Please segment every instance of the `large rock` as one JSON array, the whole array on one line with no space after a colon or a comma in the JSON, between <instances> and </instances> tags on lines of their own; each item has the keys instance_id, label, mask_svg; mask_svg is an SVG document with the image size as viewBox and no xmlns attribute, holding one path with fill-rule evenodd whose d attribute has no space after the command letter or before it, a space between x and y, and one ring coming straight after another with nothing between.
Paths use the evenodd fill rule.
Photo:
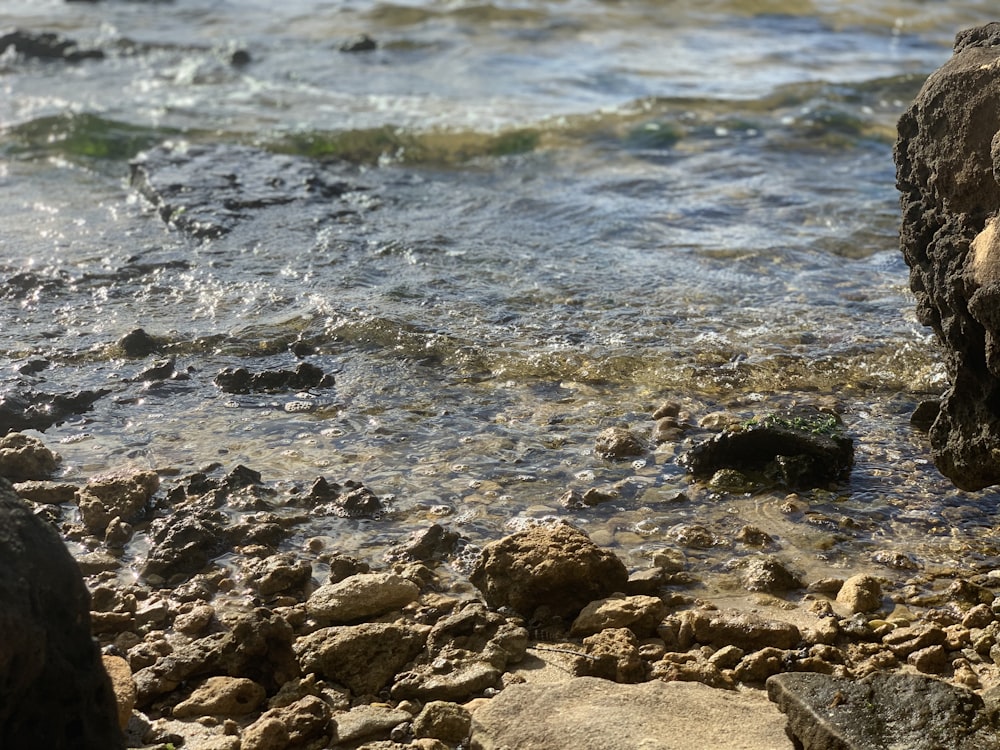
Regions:
<instances>
[{"instance_id":1,"label":"large rock","mask_svg":"<svg viewBox=\"0 0 1000 750\"><path fill-rule=\"evenodd\" d=\"M581 677L558 683L513 685L473 712L471 745L474 750L500 750L504 748L582 748L608 750L635 750L639 748L681 750L704 750L708 748L752 748L756 750L788 750L788 741L782 735L782 719L777 710L769 706L759 691L721 691L694 683L652 681L636 685L621 685L593 677Z\"/></svg>"},{"instance_id":2,"label":"large rock","mask_svg":"<svg viewBox=\"0 0 1000 750\"><path fill-rule=\"evenodd\" d=\"M1000 742L996 724L979 696L969 690L927 677L897 673L874 673L858 681L811 673L784 673L767 679L768 695L788 717L787 733L801 750L875 750L879 748L906 748L910 750L999 750Z\"/></svg>"},{"instance_id":3,"label":"large rock","mask_svg":"<svg viewBox=\"0 0 1000 750\"><path fill-rule=\"evenodd\" d=\"M1000 483L1000 242L996 225L1000 204L1000 139L997 113L1000 102L1000 24L994 23L958 34L951 60L928 78L912 105L899 120L895 157L902 212L901 247L910 269L910 285L916 297L918 320L934 330L945 349L945 359L950 381L930 430L931 451L938 469L962 489L973 490Z\"/></svg>"},{"instance_id":4,"label":"large rock","mask_svg":"<svg viewBox=\"0 0 1000 750\"><path fill-rule=\"evenodd\" d=\"M614 593L625 591L629 573L623 564L612 552L598 548L585 533L566 523L552 526L537 526L513 534L486 546L477 561L470 577L472 582L482 593L490 607L510 607L528 618L540 607L545 606L555 615L574 617L592 600L607 598Z\"/></svg>"},{"instance_id":5,"label":"large rock","mask_svg":"<svg viewBox=\"0 0 1000 750\"><path fill-rule=\"evenodd\" d=\"M89 595L77 566L54 530L32 514L4 480L0 480L0 748L46 748L50 750L116 749L125 747L119 727L116 699L98 649L90 634Z\"/></svg>"}]
</instances>

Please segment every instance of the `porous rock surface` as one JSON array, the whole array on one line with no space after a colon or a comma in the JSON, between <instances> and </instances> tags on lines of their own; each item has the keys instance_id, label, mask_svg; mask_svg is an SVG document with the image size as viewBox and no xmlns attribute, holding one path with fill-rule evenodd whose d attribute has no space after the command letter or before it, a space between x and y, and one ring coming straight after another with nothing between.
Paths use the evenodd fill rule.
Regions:
<instances>
[{"instance_id":1,"label":"porous rock surface","mask_svg":"<svg viewBox=\"0 0 1000 750\"><path fill-rule=\"evenodd\" d=\"M628 580L628 572L624 565L614 554L595 545L585 533L568 524L561 523L551 526L536 526L513 534L486 546L476 564L470 577L473 584L482 592L487 603L494 607L508 607L529 618L543 604L555 615L575 616L590 602L624 590Z\"/></svg>"},{"instance_id":2,"label":"porous rock surface","mask_svg":"<svg viewBox=\"0 0 1000 750\"><path fill-rule=\"evenodd\" d=\"M124 748L119 726L116 700L99 651L90 634L90 597L75 562L53 529L31 513L4 480L0 479L0 672L0 748L44 747L53 750L84 748Z\"/></svg>"},{"instance_id":3,"label":"porous rock surface","mask_svg":"<svg viewBox=\"0 0 1000 750\"><path fill-rule=\"evenodd\" d=\"M1000 139L997 113L1000 108L1000 24L993 23L957 34L953 56L929 78L899 122L895 158L902 210L901 247L910 269L910 285L916 297L916 313L921 323L932 328L943 346L950 383L929 432L932 456L939 470L963 490L977 490L1000 482L1000 243L997 221L1000 210Z\"/></svg>"}]
</instances>

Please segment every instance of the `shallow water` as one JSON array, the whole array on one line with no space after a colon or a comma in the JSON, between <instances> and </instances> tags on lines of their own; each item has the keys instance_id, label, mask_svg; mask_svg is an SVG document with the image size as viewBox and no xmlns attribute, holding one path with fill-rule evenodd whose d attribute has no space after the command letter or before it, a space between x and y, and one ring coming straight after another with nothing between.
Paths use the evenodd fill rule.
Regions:
<instances>
[{"instance_id":1,"label":"shallow water","mask_svg":"<svg viewBox=\"0 0 1000 750\"><path fill-rule=\"evenodd\" d=\"M410 530L440 520L465 535L469 550L536 517L572 519L637 567L657 548L683 548L708 587L720 593L732 585L728 560L755 552L731 540L742 525L756 525L777 539L773 551L810 578L870 569L892 578L913 575L897 552L930 574L992 569L997 547L995 493L956 492L927 463L927 446L907 423L914 404L944 387L936 343L915 321L905 266L895 244L898 215L891 153L896 120L930 72L947 59L955 31L990 20L985 2L950 3L654 2L307 2L5 2L0 25L58 32L105 51L105 59L65 64L0 56L0 389L112 389L88 414L45 431L71 481L128 464L185 474L211 463L251 466L285 493L317 476L362 481L390 504L380 521L322 520L308 530L337 548L377 558ZM591 450L600 429L622 423L648 435L658 403L678 400L694 421L723 408L747 418L759 409L818 399L835 402L856 442L856 466L848 482L830 491L721 496L685 477L667 444L635 464L602 462ZM358 185L341 222L258 222L230 237L200 241L166 227L127 184L128 159L166 139L251 145L295 155L343 159ZM210 382L223 366L292 367L291 343L315 346L311 361L337 376L335 389L310 393L232 397ZM119 359L113 342L138 325L162 339L191 378L150 388L128 381L150 363ZM617 501L570 511L557 502L565 490L620 484ZM703 549L684 545L681 523L708 527L718 543ZM340 46L361 33L378 41L375 51L347 53ZM25 360L42 357L52 366L31 376L15 372ZM235 49L250 53L247 65L231 64Z\"/></svg>"}]
</instances>

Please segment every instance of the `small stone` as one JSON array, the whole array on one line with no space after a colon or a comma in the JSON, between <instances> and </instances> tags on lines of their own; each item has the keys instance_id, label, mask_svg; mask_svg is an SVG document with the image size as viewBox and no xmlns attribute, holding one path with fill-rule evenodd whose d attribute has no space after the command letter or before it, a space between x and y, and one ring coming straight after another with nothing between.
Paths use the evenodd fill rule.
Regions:
<instances>
[{"instance_id":1,"label":"small stone","mask_svg":"<svg viewBox=\"0 0 1000 750\"><path fill-rule=\"evenodd\" d=\"M641 596L615 597L592 602L586 606L572 624L570 634L574 636L583 636L596 633L607 628L630 628L639 638L654 634L658 624L666 614L666 606L659 597Z\"/></svg>"},{"instance_id":2,"label":"small stone","mask_svg":"<svg viewBox=\"0 0 1000 750\"><path fill-rule=\"evenodd\" d=\"M387 738L393 729L401 723L410 721L410 715L404 711L377 705L363 705L356 707L345 713L336 715L334 720L338 745L344 745L370 738L382 737Z\"/></svg>"},{"instance_id":3,"label":"small stone","mask_svg":"<svg viewBox=\"0 0 1000 750\"><path fill-rule=\"evenodd\" d=\"M119 725L123 730L128 723L136 702L137 692L131 669L127 661L121 657L109 655L102 655L103 665L109 676L116 699Z\"/></svg>"},{"instance_id":4,"label":"small stone","mask_svg":"<svg viewBox=\"0 0 1000 750\"><path fill-rule=\"evenodd\" d=\"M742 562L741 582L747 591L776 594L802 588L803 584L800 578L774 557L766 556L762 557L754 557Z\"/></svg>"},{"instance_id":5,"label":"small stone","mask_svg":"<svg viewBox=\"0 0 1000 750\"><path fill-rule=\"evenodd\" d=\"M768 534L757 527L750 525L742 527L737 533L735 539L739 542L747 546L756 547L766 547L774 544L774 539Z\"/></svg>"},{"instance_id":6,"label":"small stone","mask_svg":"<svg viewBox=\"0 0 1000 750\"><path fill-rule=\"evenodd\" d=\"M947 670L948 664L947 653L942 645L936 645L920 649L909 654L906 661L921 672L929 674L940 674Z\"/></svg>"},{"instance_id":7,"label":"small stone","mask_svg":"<svg viewBox=\"0 0 1000 750\"><path fill-rule=\"evenodd\" d=\"M837 595L837 601L847 607L852 614L864 612L873 612L881 607L882 597L882 590L879 581L871 576L861 574L850 577L844 583Z\"/></svg>"},{"instance_id":8,"label":"small stone","mask_svg":"<svg viewBox=\"0 0 1000 750\"><path fill-rule=\"evenodd\" d=\"M178 615L175 619L174 624L174 629L189 636L196 635L206 629L215 615L214 609L208 605L199 605L190 610L189 612Z\"/></svg>"},{"instance_id":9,"label":"small stone","mask_svg":"<svg viewBox=\"0 0 1000 750\"><path fill-rule=\"evenodd\" d=\"M127 358L142 358L159 351L159 343L143 329L138 328L125 335L117 342L119 347Z\"/></svg>"},{"instance_id":10,"label":"small stone","mask_svg":"<svg viewBox=\"0 0 1000 750\"><path fill-rule=\"evenodd\" d=\"M781 673L785 670L786 658L789 652L773 647L768 647L747 655L737 666L734 671L733 676L742 683L759 683L763 682L773 675Z\"/></svg>"},{"instance_id":11,"label":"small stone","mask_svg":"<svg viewBox=\"0 0 1000 750\"><path fill-rule=\"evenodd\" d=\"M0 438L0 476L12 482L20 482L30 480L45 480L54 472L60 460L58 456L46 447L42 441L32 436L16 432L10 432Z\"/></svg>"},{"instance_id":12,"label":"small stone","mask_svg":"<svg viewBox=\"0 0 1000 750\"><path fill-rule=\"evenodd\" d=\"M469 735L471 724L471 715L465 708L455 703L444 701L431 701L425 705L423 709L413 721L413 733L418 738L432 738L455 744L463 742Z\"/></svg>"},{"instance_id":13,"label":"small stone","mask_svg":"<svg viewBox=\"0 0 1000 750\"><path fill-rule=\"evenodd\" d=\"M976 628L985 628L995 620L995 615L991 607L986 604L978 604L967 611L962 620L962 626L969 629Z\"/></svg>"},{"instance_id":14,"label":"small stone","mask_svg":"<svg viewBox=\"0 0 1000 750\"><path fill-rule=\"evenodd\" d=\"M647 451L645 446L639 438L626 428L622 427L612 427L604 430L596 438L594 451L601 457L608 460L623 460L645 455Z\"/></svg>"},{"instance_id":15,"label":"small stone","mask_svg":"<svg viewBox=\"0 0 1000 750\"><path fill-rule=\"evenodd\" d=\"M947 635L942 628L932 625L922 623L910 627L898 628L883 636L883 644L891 649L897 657L903 658L919 650L925 649L931 646L944 646L947 640Z\"/></svg>"},{"instance_id":16,"label":"small stone","mask_svg":"<svg viewBox=\"0 0 1000 750\"><path fill-rule=\"evenodd\" d=\"M745 652L741 649L732 645L726 645L716 651L708 660L719 669L728 669L733 668L745 657Z\"/></svg>"}]
</instances>

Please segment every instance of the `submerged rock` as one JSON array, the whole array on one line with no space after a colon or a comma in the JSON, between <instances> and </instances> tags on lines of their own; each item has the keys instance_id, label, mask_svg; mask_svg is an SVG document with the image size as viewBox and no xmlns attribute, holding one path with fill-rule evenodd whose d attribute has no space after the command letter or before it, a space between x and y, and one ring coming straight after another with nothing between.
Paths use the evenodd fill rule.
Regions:
<instances>
[{"instance_id":1,"label":"submerged rock","mask_svg":"<svg viewBox=\"0 0 1000 750\"><path fill-rule=\"evenodd\" d=\"M815 487L845 478L853 465L853 441L844 432L842 422L837 415L811 408L799 408L751 420L735 428L725 430L681 455L677 461L694 475L711 477L722 470L736 470L761 474L768 480L789 487Z\"/></svg>"},{"instance_id":2,"label":"submerged rock","mask_svg":"<svg viewBox=\"0 0 1000 750\"><path fill-rule=\"evenodd\" d=\"M77 42L52 32L34 32L21 29L16 29L0 34L0 54L4 54L9 49L13 48L17 54L26 58L68 62L77 62L87 59L101 59L105 56L102 50L81 48Z\"/></svg>"},{"instance_id":3,"label":"submerged rock","mask_svg":"<svg viewBox=\"0 0 1000 750\"><path fill-rule=\"evenodd\" d=\"M263 392L272 393L289 390L298 391L314 388L326 388L334 386L334 376L325 373L317 366L303 362L293 370L267 370L257 373L251 373L244 368L226 368L215 377L214 382L223 392L238 393Z\"/></svg>"},{"instance_id":4,"label":"submerged rock","mask_svg":"<svg viewBox=\"0 0 1000 750\"><path fill-rule=\"evenodd\" d=\"M908 750L997 750L1000 746L996 723L977 693L930 678L911 674L875 673L857 681L819 674L785 673L767 679L768 696L788 717L787 733L802 750L868 750L876 748L904 747Z\"/></svg>"},{"instance_id":5,"label":"submerged rock","mask_svg":"<svg viewBox=\"0 0 1000 750\"><path fill-rule=\"evenodd\" d=\"M0 479L0 693L0 748L44 747L59 750L82 748L124 748L124 742L119 729L116 698L90 630L90 597L77 565L53 529L31 513L6 482Z\"/></svg>"},{"instance_id":6,"label":"submerged rock","mask_svg":"<svg viewBox=\"0 0 1000 750\"><path fill-rule=\"evenodd\" d=\"M74 415L81 414L89 410L97 400L111 392L102 388L95 391L87 390L64 394L49 394L30 391L0 393L0 435L15 431L32 429L42 432Z\"/></svg>"},{"instance_id":7,"label":"submerged rock","mask_svg":"<svg viewBox=\"0 0 1000 750\"><path fill-rule=\"evenodd\" d=\"M343 171L330 163L321 163L298 157L272 153L251 147L223 144L192 144L181 142L168 142L140 154L130 165L130 184L156 208L163 221L198 238L207 239L220 237L232 231L237 225L258 215L271 214L284 205L314 204L326 218L333 219L342 207L335 207L335 200L350 192L364 189L345 181Z\"/></svg>"},{"instance_id":8,"label":"submerged rock","mask_svg":"<svg viewBox=\"0 0 1000 750\"><path fill-rule=\"evenodd\" d=\"M901 247L910 271L910 286L916 297L916 314L921 323L932 328L943 345L950 384L940 402L929 431L932 456L940 471L962 489L973 490L1000 483L1000 258L1000 236L997 222L1000 217L1000 142L996 112L1000 104L1000 23L962 31L956 38L953 56L927 80L913 103L899 121L895 157L902 212Z\"/></svg>"}]
</instances>

